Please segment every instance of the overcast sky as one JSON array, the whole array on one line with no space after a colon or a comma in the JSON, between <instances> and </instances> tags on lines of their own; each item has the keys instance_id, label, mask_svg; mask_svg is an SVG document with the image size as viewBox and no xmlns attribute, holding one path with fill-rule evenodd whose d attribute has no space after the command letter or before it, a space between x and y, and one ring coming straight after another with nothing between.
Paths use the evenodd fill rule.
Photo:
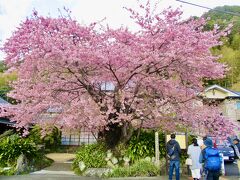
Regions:
<instances>
[{"instance_id":1,"label":"overcast sky","mask_svg":"<svg viewBox=\"0 0 240 180\"><path fill-rule=\"evenodd\" d=\"M133 23L129 17L129 13L124 10L123 7L127 7L136 8L137 4L137 0L0 0L0 36L1 44L5 42L7 38L9 38L21 21L25 20L27 16L31 16L33 9L37 10L40 15L44 15L48 16L57 17L59 14L59 9L63 9L63 7L69 8L72 12L72 17L78 20L79 23L84 24L88 24L92 22L98 21L106 18L105 22L109 24L110 27L116 28L122 26L127 26L131 29L135 29ZM180 7L183 11L183 18L186 18L190 16L200 16L208 10L202 8L189 5L178 2L174 0L152 0L152 2L159 2L159 11L170 6L174 8ZM240 0L185 0L185 1L208 7L213 8L217 6L230 5L240 5ZM0 53L0 59L3 59L3 54ZM140 0L140 2L144 2L147 0Z\"/></svg>"}]
</instances>

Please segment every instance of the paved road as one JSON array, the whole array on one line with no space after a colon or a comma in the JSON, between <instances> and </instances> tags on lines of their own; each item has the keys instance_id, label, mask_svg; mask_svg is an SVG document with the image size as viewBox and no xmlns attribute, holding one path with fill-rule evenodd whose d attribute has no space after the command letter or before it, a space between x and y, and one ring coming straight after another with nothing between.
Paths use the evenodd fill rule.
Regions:
<instances>
[{"instance_id":1,"label":"paved road","mask_svg":"<svg viewBox=\"0 0 240 180\"><path fill-rule=\"evenodd\" d=\"M0 180L100 180L100 178L86 177L77 176L59 175L51 175L47 174L49 175L25 175L11 176L5 177L7 176L0 176ZM123 178L111 178L108 180L168 180L168 177L166 176L162 176L158 177L141 177ZM232 176L227 176L223 177L220 177L220 180L238 180L239 178ZM183 177L181 177L181 180L189 180L189 178Z\"/></svg>"},{"instance_id":2,"label":"paved road","mask_svg":"<svg viewBox=\"0 0 240 180\"><path fill-rule=\"evenodd\" d=\"M76 154L66 153L48 153L50 154L46 154L46 158L47 157L51 159L55 161L53 162L59 163L63 163L73 159L76 157Z\"/></svg>"},{"instance_id":3,"label":"paved road","mask_svg":"<svg viewBox=\"0 0 240 180\"><path fill-rule=\"evenodd\" d=\"M83 177L70 175L58 175L50 174L46 175L42 174L36 174L32 175L26 175L12 176L6 177L0 176L0 180L44 180L42 179L47 180L100 180L100 178L87 177ZM240 179L240 178L236 177L238 172L238 169L236 164L234 163L225 163L226 176L225 177L221 177L221 180L235 180ZM151 178L137 178L137 180L166 180L169 178L165 177L155 177ZM124 180L124 178L113 178L112 180L116 179L120 180ZM136 178L126 178L129 180L134 179L136 180ZM187 178L181 178L181 180L187 180Z\"/></svg>"},{"instance_id":4,"label":"paved road","mask_svg":"<svg viewBox=\"0 0 240 180\"><path fill-rule=\"evenodd\" d=\"M235 163L225 163L225 175L228 176L238 176L238 171L237 164Z\"/></svg>"},{"instance_id":5,"label":"paved road","mask_svg":"<svg viewBox=\"0 0 240 180\"><path fill-rule=\"evenodd\" d=\"M66 175L51 175L47 174L49 175L25 175L11 176L5 177L7 176L0 176L0 180L100 180L99 178L85 177L76 176Z\"/></svg>"}]
</instances>

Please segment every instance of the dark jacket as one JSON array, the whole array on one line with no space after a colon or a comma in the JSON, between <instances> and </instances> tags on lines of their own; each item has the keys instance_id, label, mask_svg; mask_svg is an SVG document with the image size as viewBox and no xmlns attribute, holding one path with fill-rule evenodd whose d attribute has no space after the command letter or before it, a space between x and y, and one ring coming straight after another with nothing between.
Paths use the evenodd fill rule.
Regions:
<instances>
[{"instance_id":1,"label":"dark jacket","mask_svg":"<svg viewBox=\"0 0 240 180\"><path fill-rule=\"evenodd\" d=\"M239 153L240 151L240 143L237 143L236 146L238 147Z\"/></svg>"},{"instance_id":2,"label":"dark jacket","mask_svg":"<svg viewBox=\"0 0 240 180\"><path fill-rule=\"evenodd\" d=\"M168 141L166 149L167 149L167 153L171 148L173 148L174 145L174 154L171 156L174 157L169 160L179 161L180 159L181 149L179 143L174 139L170 139L172 140Z\"/></svg>"},{"instance_id":3,"label":"dark jacket","mask_svg":"<svg viewBox=\"0 0 240 180\"><path fill-rule=\"evenodd\" d=\"M201 163L205 163L206 159L205 160L206 148L209 148L207 147L202 150L199 158L199 162Z\"/></svg>"},{"instance_id":4,"label":"dark jacket","mask_svg":"<svg viewBox=\"0 0 240 180\"><path fill-rule=\"evenodd\" d=\"M236 152L233 146L235 146L233 145L230 146L232 147L234 151L234 155L235 157L233 158L238 159L237 153ZM238 144L235 144L237 147L240 153L240 143L236 143Z\"/></svg>"}]
</instances>

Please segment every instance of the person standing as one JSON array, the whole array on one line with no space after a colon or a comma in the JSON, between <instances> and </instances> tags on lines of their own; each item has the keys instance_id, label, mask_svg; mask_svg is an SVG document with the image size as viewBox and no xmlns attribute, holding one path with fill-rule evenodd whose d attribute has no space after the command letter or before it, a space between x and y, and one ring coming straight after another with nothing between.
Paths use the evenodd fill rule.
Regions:
<instances>
[{"instance_id":1,"label":"person standing","mask_svg":"<svg viewBox=\"0 0 240 180\"><path fill-rule=\"evenodd\" d=\"M234 138L233 141L232 147L234 151L234 155L237 163L238 169L238 173L240 176L240 142L239 144L240 140L238 138Z\"/></svg>"},{"instance_id":2,"label":"person standing","mask_svg":"<svg viewBox=\"0 0 240 180\"><path fill-rule=\"evenodd\" d=\"M169 180L172 180L173 172L175 167L175 172L176 180L180 180L180 159L181 149L179 143L175 140L176 136L175 134L171 134L171 141L170 139L167 143L167 148L166 146L168 156L170 160L169 175Z\"/></svg>"},{"instance_id":3,"label":"person standing","mask_svg":"<svg viewBox=\"0 0 240 180\"><path fill-rule=\"evenodd\" d=\"M202 147L202 151L200 155L199 161L200 163L204 163L204 171L206 176L205 177L206 180L219 180L221 168L222 161L221 158L219 151L215 148L213 148L213 143L211 139L209 138L205 138L204 143L204 144Z\"/></svg>"},{"instance_id":4,"label":"person standing","mask_svg":"<svg viewBox=\"0 0 240 180\"><path fill-rule=\"evenodd\" d=\"M192 165L190 167L193 180L199 180L201 177L201 173L200 173L202 166L200 162L199 161L200 156L201 152L201 149L196 138L193 138L193 144L191 144L188 148L187 155L188 153L189 157L192 161Z\"/></svg>"}]
</instances>

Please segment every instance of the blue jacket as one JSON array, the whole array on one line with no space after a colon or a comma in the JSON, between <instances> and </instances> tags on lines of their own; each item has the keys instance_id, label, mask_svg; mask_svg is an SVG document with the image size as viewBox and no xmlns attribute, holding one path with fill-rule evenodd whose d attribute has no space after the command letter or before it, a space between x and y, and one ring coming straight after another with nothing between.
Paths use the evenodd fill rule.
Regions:
<instances>
[{"instance_id":1,"label":"blue jacket","mask_svg":"<svg viewBox=\"0 0 240 180\"><path fill-rule=\"evenodd\" d=\"M205 154L206 148L213 147L213 143L211 139L209 138L208 138L204 140L204 145L206 146L202 151L199 158L199 162L201 163L205 163L206 158L205 160Z\"/></svg>"}]
</instances>

